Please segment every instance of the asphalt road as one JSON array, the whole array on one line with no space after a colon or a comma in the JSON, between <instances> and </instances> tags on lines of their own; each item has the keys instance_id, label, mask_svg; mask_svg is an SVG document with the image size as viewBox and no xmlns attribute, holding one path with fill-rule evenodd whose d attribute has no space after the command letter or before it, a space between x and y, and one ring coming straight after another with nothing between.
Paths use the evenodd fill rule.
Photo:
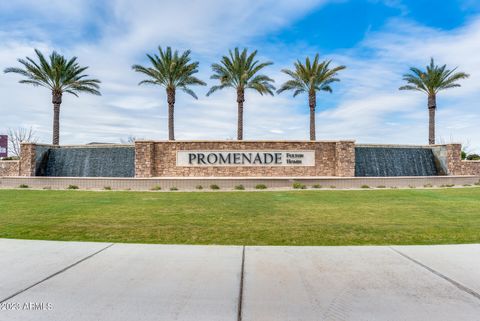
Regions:
<instances>
[{"instance_id":1,"label":"asphalt road","mask_svg":"<svg viewBox=\"0 0 480 321\"><path fill-rule=\"evenodd\" d=\"M106 321L192 320L199 321L251 321L386 320L391 321L422 320L480 320L480 245L413 246L305 247L262 247L155 245L38 241L0 239L0 321L7 321L67 321L91 320Z\"/></svg>"}]
</instances>

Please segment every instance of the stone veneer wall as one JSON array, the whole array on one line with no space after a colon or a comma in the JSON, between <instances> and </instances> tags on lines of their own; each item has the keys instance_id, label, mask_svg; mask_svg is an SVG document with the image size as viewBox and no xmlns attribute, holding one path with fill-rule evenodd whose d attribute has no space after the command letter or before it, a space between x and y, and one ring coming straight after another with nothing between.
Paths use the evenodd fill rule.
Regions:
<instances>
[{"instance_id":1,"label":"stone veneer wall","mask_svg":"<svg viewBox=\"0 0 480 321\"><path fill-rule=\"evenodd\" d=\"M480 161L475 161L461 160L461 144L448 144L444 145L446 150L446 156L448 171L448 175L476 175L476 176L480 175Z\"/></svg>"},{"instance_id":2,"label":"stone veneer wall","mask_svg":"<svg viewBox=\"0 0 480 321\"><path fill-rule=\"evenodd\" d=\"M36 144L32 143L21 143L21 151L19 169L19 176L35 176L36 156Z\"/></svg>"},{"instance_id":3,"label":"stone veneer wall","mask_svg":"<svg viewBox=\"0 0 480 321\"><path fill-rule=\"evenodd\" d=\"M250 177L273 176L279 177L294 176L327 176L354 177L355 166L354 162L355 158L355 143L351 141L317 141L313 142L307 141L181 141L136 141L135 146L136 151L135 166L136 177L142 178L151 177L201 177ZM176 152L182 150L200 150L204 151L213 150L315 150L315 166L212 166L204 167L176 166Z\"/></svg>"},{"instance_id":4,"label":"stone veneer wall","mask_svg":"<svg viewBox=\"0 0 480 321\"><path fill-rule=\"evenodd\" d=\"M461 144L447 144L449 145L445 145L447 153L446 152L447 157L447 161L448 175L462 175L462 170L461 149Z\"/></svg>"},{"instance_id":5,"label":"stone veneer wall","mask_svg":"<svg viewBox=\"0 0 480 321\"><path fill-rule=\"evenodd\" d=\"M480 161L462 161L462 175L471 175L480 176Z\"/></svg>"},{"instance_id":6,"label":"stone veneer wall","mask_svg":"<svg viewBox=\"0 0 480 321\"><path fill-rule=\"evenodd\" d=\"M15 176L19 176L19 163L21 163L17 160L5 161L1 161L0 159L0 177Z\"/></svg>"}]
</instances>

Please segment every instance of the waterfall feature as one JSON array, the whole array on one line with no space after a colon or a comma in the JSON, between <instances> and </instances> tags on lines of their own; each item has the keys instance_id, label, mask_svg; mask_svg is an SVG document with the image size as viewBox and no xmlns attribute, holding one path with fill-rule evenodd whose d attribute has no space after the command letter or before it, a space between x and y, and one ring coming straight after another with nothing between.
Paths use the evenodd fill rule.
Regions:
<instances>
[{"instance_id":1,"label":"waterfall feature","mask_svg":"<svg viewBox=\"0 0 480 321\"><path fill-rule=\"evenodd\" d=\"M135 177L135 148L132 146L96 146L80 147L68 147L48 148L44 146L37 146L36 155L36 176L42 176L69 177Z\"/></svg>"},{"instance_id":2,"label":"waterfall feature","mask_svg":"<svg viewBox=\"0 0 480 321\"><path fill-rule=\"evenodd\" d=\"M437 164L433 151L429 148L413 147L393 147L365 146L355 147L355 176L364 177L414 176L434 176L438 175Z\"/></svg>"}]
</instances>

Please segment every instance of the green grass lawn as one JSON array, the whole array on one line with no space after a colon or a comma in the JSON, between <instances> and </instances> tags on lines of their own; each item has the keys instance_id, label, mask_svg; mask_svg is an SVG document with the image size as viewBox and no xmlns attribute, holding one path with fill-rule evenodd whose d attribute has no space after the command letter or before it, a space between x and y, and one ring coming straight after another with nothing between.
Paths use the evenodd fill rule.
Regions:
<instances>
[{"instance_id":1,"label":"green grass lawn","mask_svg":"<svg viewBox=\"0 0 480 321\"><path fill-rule=\"evenodd\" d=\"M264 245L348 245L371 244L424 244L469 243L480 242L480 188L453 189L330 191L240 192L115 192L8 190L0 190L0 238L157 243Z\"/></svg>"}]
</instances>

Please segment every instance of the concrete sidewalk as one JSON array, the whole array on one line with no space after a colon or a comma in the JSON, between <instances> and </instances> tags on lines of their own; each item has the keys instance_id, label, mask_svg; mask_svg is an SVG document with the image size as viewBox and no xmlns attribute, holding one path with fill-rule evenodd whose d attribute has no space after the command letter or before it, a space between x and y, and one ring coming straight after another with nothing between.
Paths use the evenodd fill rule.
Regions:
<instances>
[{"instance_id":1,"label":"concrete sidewalk","mask_svg":"<svg viewBox=\"0 0 480 321\"><path fill-rule=\"evenodd\" d=\"M29 320L42 321L89 320L113 321L152 320L225 320L264 321L371 320L480 320L480 245L365 247L261 247L153 245L36 241L0 239L0 321Z\"/></svg>"}]
</instances>

